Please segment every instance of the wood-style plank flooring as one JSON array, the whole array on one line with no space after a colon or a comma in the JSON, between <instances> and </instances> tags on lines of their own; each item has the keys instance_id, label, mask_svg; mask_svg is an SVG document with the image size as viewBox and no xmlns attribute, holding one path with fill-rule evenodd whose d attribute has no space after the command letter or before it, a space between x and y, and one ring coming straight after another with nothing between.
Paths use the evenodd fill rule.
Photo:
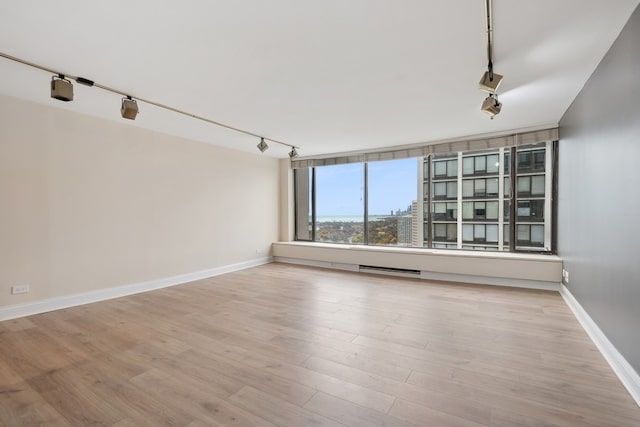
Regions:
<instances>
[{"instance_id":1,"label":"wood-style plank flooring","mask_svg":"<svg viewBox=\"0 0 640 427\"><path fill-rule=\"evenodd\" d=\"M0 323L0 425L105 426L437 426L640 426L640 409L632 400L557 293L495 287L439 283L325 270L281 264L271 264L180 286Z\"/></svg>"}]
</instances>

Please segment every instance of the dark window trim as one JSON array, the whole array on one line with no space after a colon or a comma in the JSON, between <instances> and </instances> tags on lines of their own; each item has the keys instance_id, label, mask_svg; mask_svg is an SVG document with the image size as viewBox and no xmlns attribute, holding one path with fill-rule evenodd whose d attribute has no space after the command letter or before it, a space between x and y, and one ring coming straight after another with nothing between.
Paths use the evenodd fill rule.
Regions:
<instances>
[{"instance_id":1,"label":"dark window trim","mask_svg":"<svg viewBox=\"0 0 640 427\"><path fill-rule=\"evenodd\" d=\"M429 190L427 196L428 203L427 214L427 248L433 248L433 235L432 222L433 220L432 215L431 208L433 201L432 195L433 191L431 181L432 155L426 156L427 172L426 176L423 176L423 182L426 178L427 182L427 187ZM424 245L424 236L423 237L423 247ZM424 232L424 226L423 228L423 234ZM425 214L423 211L423 216ZM423 208L424 210L424 203Z\"/></svg>"},{"instance_id":2,"label":"dark window trim","mask_svg":"<svg viewBox=\"0 0 640 427\"><path fill-rule=\"evenodd\" d=\"M363 197L364 205L363 214L364 212L363 241L364 245L369 245L369 231L368 208L368 162L364 162L363 173L363 190L364 194Z\"/></svg>"},{"instance_id":3,"label":"dark window trim","mask_svg":"<svg viewBox=\"0 0 640 427\"><path fill-rule=\"evenodd\" d=\"M516 237L515 239L516 229L515 227L516 223L515 219L516 217L516 197L517 189L516 185L517 171L517 158L516 147L511 147L509 161L510 159L509 176L510 181L509 204L509 252L516 252Z\"/></svg>"},{"instance_id":4,"label":"dark window trim","mask_svg":"<svg viewBox=\"0 0 640 427\"><path fill-rule=\"evenodd\" d=\"M532 169L519 174L517 165L519 146L505 147L504 156L509 158L509 166L504 162L504 174L510 185L510 194L505 196L504 201L509 203L509 209L505 211L509 218L502 218L509 232L505 244L511 253L534 253L555 255L557 251L557 214L559 140L553 140L551 146L551 164L547 164L545 155L545 169L537 169L533 166L536 151L541 151L542 145L523 150L531 153ZM428 207L423 214L422 223L426 222L426 236L423 236L423 248L433 248L435 243L440 245L456 243L458 236L453 241L447 233L446 240L437 240L434 235L434 224L456 224L458 219L464 224L473 222L486 225L500 219L476 218L475 213L475 202L486 202L499 201L499 195L489 195L475 196L475 181L474 185L474 197L462 197L461 202L474 202L474 219L462 219L463 212L458 210L456 219L435 219L432 209L433 202L450 203L458 203L458 197L440 196L433 195L434 183L458 182L458 177L445 176L439 177L432 177L434 161L457 161L459 174L463 179L485 179L485 189L487 179L498 178L499 172L486 173L486 169L473 174L464 174L458 157L434 158L434 154L425 155L426 169L423 164L423 187L426 182L427 192L422 198L423 208L425 202ZM547 250L543 246L534 245L529 241L517 241L517 225L544 225L544 218L517 217L517 202L523 200L548 200L551 204L551 219L549 225L551 229L551 247ZM517 177L524 176L546 175L546 168L551 168L551 195L517 193ZM309 167L311 176L311 241L316 242L317 204L317 184L315 167ZM364 185L363 206L364 218L364 245L369 245L368 200L368 161L363 162ZM463 241L460 235L461 244L481 244L493 247L493 242L479 241ZM308 241L304 239L298 239L298 221L294 218L294 240ZM297 195L297 181L294 170L294 195ZM484 154L463 156L463 158L473 157L475 166L475 158ZM298 203L297 198L294 202L295 215L297 215ZM449 163L447 163L447 173L449 173ZM523 245L527 248L518 248Z\"/></svg>"},{"instance_id":5,"label":"dark window trim","mask_svg":"<svg viewBox=\"0 0 640 427\"><path fill-rule=\"evenodd\" d=\"M551 230L551 244L550 253L557 254L557 242L558 238L556 225L558 224L558 210L557 206L558 200L558 170L559 148L559 141L555 140L552 145L552 188L550 197L551 205L551 224L550 222Z\"/></svg>"},{"instance_id":6,"label":"dark window trim","mask_svg":"<svg viewBox=\"0 0 640 427\"><path fill-rule=\"evenodd\" d=\"M314 166L312 169L312 210L312 230L311 235L312 241L316 242L316 221L317 223L316 210L316 169Z\"/></svg>"}]
</instances>

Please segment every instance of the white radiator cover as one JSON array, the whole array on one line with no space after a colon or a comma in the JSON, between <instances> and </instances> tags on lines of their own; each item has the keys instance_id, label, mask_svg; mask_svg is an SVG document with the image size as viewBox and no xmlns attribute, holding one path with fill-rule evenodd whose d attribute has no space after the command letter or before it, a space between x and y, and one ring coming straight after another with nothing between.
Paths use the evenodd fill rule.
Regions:
<instances>
[{"instance_id":1,"label":"white radiator cover","mask_svg":"<svg viewBox=\"0 0 640 427\"><path fill-rule=\"evenodd\" d=\"M360 271L381 274L394 274L394 269L419 271L421 279L451 281L553 290L559 290L562 274L562 261L559 257L551 255L432 250L388 247L363 247L348 245L299 242L277 242L272 245L275 262L284 262L353 271ZM417 277L414 273L398 271L397 275L405 277Z\"/></svg>"}]
</instances>

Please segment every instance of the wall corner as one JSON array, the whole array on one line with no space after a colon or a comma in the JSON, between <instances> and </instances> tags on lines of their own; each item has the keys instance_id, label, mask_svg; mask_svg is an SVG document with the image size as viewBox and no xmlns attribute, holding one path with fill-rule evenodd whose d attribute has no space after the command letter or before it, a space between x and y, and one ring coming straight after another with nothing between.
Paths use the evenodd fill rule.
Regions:
<instances>
[{"instance_id":1,"label":"wall corner","mask_svg":"<svg viewBox=\"0 0 640 427\"><path fill-rule=\"evenodd\" d=\"M294 198L293 171L291 167L290 159L281 159L279 165L279 230L278 237L279 241L289 242L294 240Z\"/></svg>"}]
</instances>

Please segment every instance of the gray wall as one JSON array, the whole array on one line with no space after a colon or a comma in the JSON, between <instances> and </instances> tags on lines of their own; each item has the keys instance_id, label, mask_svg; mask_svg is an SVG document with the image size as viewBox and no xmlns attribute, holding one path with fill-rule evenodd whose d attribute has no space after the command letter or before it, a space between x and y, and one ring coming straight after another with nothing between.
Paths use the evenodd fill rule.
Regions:
<instances>
[{"instance_id":1,"label":"gray wall","mask_svg":"<svg viewBox=\"0 0 640 427\"><path fill-rule=\"evenodd\" d=\"M638 8L560 122L558 225L558 252L570 274L568 288L601 329L637 372L640 372L640 8Z\"/></svg>"}]
</instances>

